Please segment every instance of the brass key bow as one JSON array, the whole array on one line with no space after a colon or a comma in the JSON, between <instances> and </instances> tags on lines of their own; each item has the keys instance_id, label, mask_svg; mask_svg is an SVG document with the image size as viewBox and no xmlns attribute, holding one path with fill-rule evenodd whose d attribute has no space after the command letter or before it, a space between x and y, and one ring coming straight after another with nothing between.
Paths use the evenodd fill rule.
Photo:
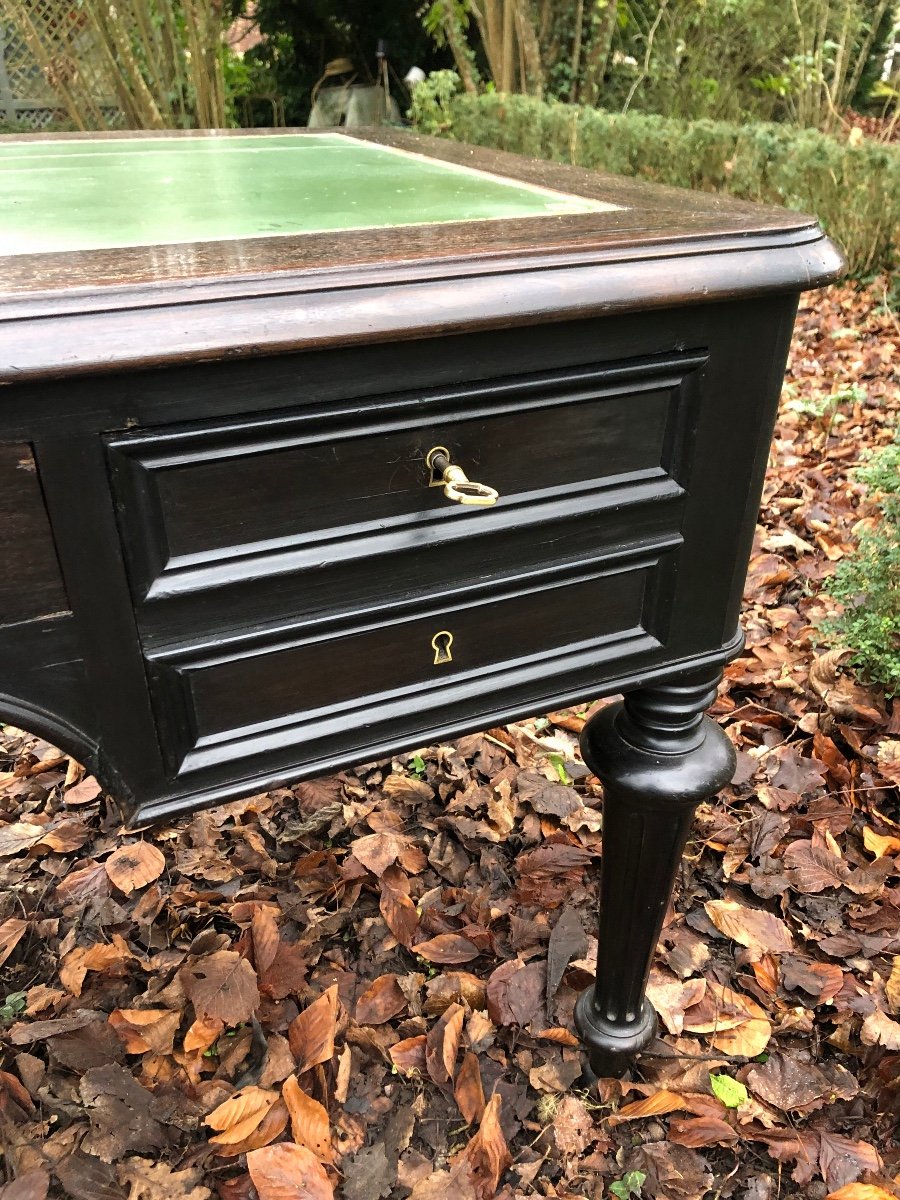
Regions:
<instances>
[{"instance_id":1,"label":"brass key bow","mask_svg":"<svg viewBox=\"0 0 900 1200\"><path fill-rule=\"evenodd\" d=\"M490 506L495 504L500 496L497 490L484 484L470 481L462 468L451 463L449 450L442 446L438 446L431 449L426 456L426 464L433 475L429 486L442 487L445 497L462 505Z\"/></svg>"}]
</instances>

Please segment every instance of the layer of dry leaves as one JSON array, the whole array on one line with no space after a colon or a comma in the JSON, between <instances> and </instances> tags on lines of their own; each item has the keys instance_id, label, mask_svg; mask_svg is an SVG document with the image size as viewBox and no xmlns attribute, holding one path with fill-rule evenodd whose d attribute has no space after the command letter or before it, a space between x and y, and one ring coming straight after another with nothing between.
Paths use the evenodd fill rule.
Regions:
<instances>
[{"instance_id":1,"label":"layer of dry leaves","mask_svg":"<svg viewBox=\"0 0 900 1200\"><path fill-rule=\"evenodd\" d=\"M123 837L117 807L55 749L7 728L0 763L0 970L2 1200L210 1200L349 1200L606 1196L624 1178L654 1200L703 1198L877 1200L900 1195L900 877L900 710L842 673L843 655L816 648L816 632L827 606L817 589L867 513L848 473L861 448L887 442L899 402L892 369L900 334L890 313L876 314L880 292L840 289L806 300L791 361L792 396L809 404L850 382L866 391L819 418L784 408L747 590L747 651L730 667L714 713L740 752L737 778L715 806L702 807L650 982L663 1033L629 1078L585 1090L571 1016L576 995L592 980L600 788L577 758L576 736L585 714L569 711L205 812L163 830ZM743 1084L723 1104L711 1074Z\"/></svg>"}]
</instances>

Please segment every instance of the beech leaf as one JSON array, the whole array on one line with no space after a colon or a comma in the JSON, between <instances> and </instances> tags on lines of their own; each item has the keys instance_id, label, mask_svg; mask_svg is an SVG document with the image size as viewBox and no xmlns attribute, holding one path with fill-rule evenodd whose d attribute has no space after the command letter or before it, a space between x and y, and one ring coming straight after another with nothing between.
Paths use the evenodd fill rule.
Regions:
<instances>
[{"instance_id":1,"label":"beech leaf","mask_svg":"<svg viewBox=\"0 0 900 1200\"><path fill-rule=\"evenodd\" d=\"M319 1063L330 1061L334 1054L334 1040L336 1029L338 994L337 984L332 986L297 1016L288 1028L288 1039L297 1064L299 1075Z\"/></svg>"},{"instance_id":2,"label":"beech leaf","mask_svg":"<svg viewBox=\"0 0 900 1200\"><path fill-rule=\"evenodd\" d=\"M895 1014L900 1014L900 954L893 958L892 970L885 986L885 994L888 1002L892 1010Z\"/></svg>"},{"instance_id":3,"label":"beech leaf","mask_svg":"<svg viewBox=\"0 0 900 1200\"><path fill-rule=\"evenodd\" d=\"M485 1106L485 1099L477 1056L469 1050L465 1055L456 1079L454 1097L466 1124L471 1125L482 1118Z\"/></svg>"},{"instance_id":4,"label":"beech leaf","mask_svg":"<svg viewBox=\"0 0 900 1200\"><path fill-rule=\"evenodd\" d=\"M454 1165L467 1165L477 1187L483 1189L488 1196L493 1196L499 1185L500 1179L512 1160L500 1123L501 1097L496 1091L486 1106L478 1131L462 1151L451 1160Z\"/></svg>"},{"instance_id":5,"label":"beech leaf","mask_svg":"<svg viewBox=\"0 0 900 1200\"><path fill-rule=\"evenodd\" d=\"M429 940L419 943L413 947L414 953L431 962L443 964L457 964L471 961L478 957L480 951L470 940L459 934L451 933L440 934Z\"/></svg>"},{"instance_id":6,"label":"beech leaf","mask_svg":"<svg viewBox=\"0 0 900 1200\"><path fill-rule=\"evenodd\" d=\"M896 1200L896 1194L876 1185L854 1182L844 1186L837 1190L829 1193L825 1200Z\"/></svg>"},{"instance_id":7,"label":"beech leaf","mask_svg":"<svg viewBox=\"0 0 900 1200\"><path fill-rule=\"evenodd\" d=\"M705 903L704 907L710 919L719 931L748 949L758 958L767 953L776 954L791 951L794 947L793 938L788 928L782 920L765 910L753 909L735 902L726 900L713 900Z\"/></svg>"},{"instance_id":8,"label":"beech leaf","mask_svg":"<svg viewBox=\"0 0 900 1200\"><path fill-rule=\"evenodd\" d=\"M408 1001L399 985L396 974L385 974L374 980L356 1000L355 1019L360 1025L377 1025L388 1021L402 1011L407 1005Z\"/></svg>"},{"instance_id":9,"label":"beech leaf","mask_svg":"<svg viewBox=\"0 0 900 1200\"><path fill-rule=\"evenodd\" d=\"M389 1052L392 1061L397 1070L405 1074L423 1074L426 1069L426 1035L417 1035L397 1042L391 1046Z\"/></svg>"},{"instance_id":10,"label":"beech leaf","mask_svg":"<svg viewBox=\"0 0 900 1200\"><path fill-rule=\"evenodd\" d=\"M331 1162L333 1158L331 1140L329 1114L322 1104L307 1095L302 1089L296 1076L291 1075L282 1084L282 1096L290 1115L292 1132L294 1143L308 1147L320 1162Z\"/></svg>"},{"instance_id":11,"label":"beech leaf","mask_svg":"<svg viewBox=\"0 0 900 1200\"><path fill-rule=\"evenodd\" d=\"M276 1144L247 1153L247 1168L260 1200L333 1200L333 1188L323 1167L309 1148L290 1142Z\"/></svg>"},{"instance_id":12,"label":"beech leaf","mask_svg":"<svg viewBox=\"0 0 900 1200\"><path fill-rule=\"evenodd\" d=\"M165 857L157 847L148 842L141 841L115 850L106 861L104 865L109 878L116 888L127 894L140 889L159 878L165 868Z\"/></svg>"},{"instance_id":13,"label":"beech leaf","mask_svg":"<svg viewBox=\"0 0 900 1200\"><path fill-rule=\"evenodd\" d=\"M878 1008L864 1018L860 1034L861 1041L867 1045L880 1045L890 1050L900 1051L900 1022L894 1021Z\"/></svg>"},{"instance_id":14,"label":"beech leaf","mask_svg":"<svg viewBox=\"0 0 900 1200\"><path fill-rule=\"evenodd\" d=\"M0 967L9 958L18 943L28 929L29 921L19 918L9 918L0 925Z\"/></svg>"},{"instance_id":15,"label":"beech leaf","mask_svg":"<svg viewBox=\"0 0 900 1200\"><path fill-rule=\"evenodd\" d=\"M234 1027L250 1020L259 1005L260 1000L256 973L248 961L236 952L222 950L207 956L183 968L179 976L184 992L192 1003L198 1018L218 1018L228 1026Z\"/></svg>"},{"instance_id":16,"label":"beech leaf","mask_svg":"<svg viewBox=\"0 0 900 1200\"><path fill-rule=\"evenodd\" d=\"M739 1133L725 1121L714 1117L696 1117L698 1118L674 1119L669 1124L668 1141L689 1148L729 1143L738 1139Z\"/></svg>"},{"instance_id":17,"label":"beech leaf","mask_svg":"<svg viewBox=\"0 0 900 1200\"><path fill-rule=\"evenodd\" d=\"M429 1075L436 1084L442 1086L452 1080L466 1012L460 1005L454 1004L447 1008L426 1036L426 1065Z\"/></svg>"},{"instance_id":18,"label":"beech leaf","mask_svg":"<svg viewBox=\"0 0 900 1200\"><path fill-rule=\"evenodd\" d=\"M260 1124L278 1098L277 1092L255 1086L249 1086L235 1093L205 1117L204 1123L217 1132L210 1138L210 1142L220 1145L234 1144L245 1140Z\"/></svg>"}]
</instances>

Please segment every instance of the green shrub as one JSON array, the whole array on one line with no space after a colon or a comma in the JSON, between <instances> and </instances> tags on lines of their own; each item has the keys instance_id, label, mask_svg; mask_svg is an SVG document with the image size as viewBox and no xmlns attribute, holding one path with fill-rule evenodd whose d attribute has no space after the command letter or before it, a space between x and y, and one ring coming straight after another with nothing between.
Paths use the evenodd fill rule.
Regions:
<instances>
[{"instance_id":1,"label":"green shrub","mask_svg":"<svg viewBox=\"0 0 900 1200\"><path fill-rule=\"evenodd\" d=\"M622 114L528 97L491 94L457 95L449 103L450 135L458 140L615 173L632 175L671 185L711 191L722 190L748 200L778 204L814 214L847 254L851 272L857 275L890 268L896 256L900 214L900 148L864 139L854 145L814 130L762 123L741 125L707 119L691 122L638 113Z\"/></svg>"},{"instance_id":2,"label":"green shrub","mask_svg":"<svg viewBox=\"0 0 900 1200\"><path fill-rule=\"evenodd\" d=\"M861 532L856 550L840 562L828 585L828 592L843 605L842 612L825 627L826 635L839 644L853 649L855 662L867 679L885 686L888 694L900 694L900 433L899 429L894 444L876 453L856 474L868 487L877 504L878 513L874 521Z\"/></svg>"},{"instance_id":3,"label":"green shrub","mask_svg":"<svg viewBox=\"0 0 900 1200\"><path fill-rule=\"evenodd\" d=\"M420 84L412 89L410 116L418 129L427 134L434 135L446 133L452 127L452 102L455 95L461 88L461 79L456 71L448 70L434 71Z\"/></svg>"}]
</instances>

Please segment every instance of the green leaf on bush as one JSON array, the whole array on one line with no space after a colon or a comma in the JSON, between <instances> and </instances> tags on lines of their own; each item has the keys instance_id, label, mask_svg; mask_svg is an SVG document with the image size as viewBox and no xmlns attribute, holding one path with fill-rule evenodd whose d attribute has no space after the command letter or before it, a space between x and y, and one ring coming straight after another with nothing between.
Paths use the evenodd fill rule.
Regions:
<instances>
[{"instance_id":1,"label":"green leaf on bush","mask_svg":"<svg viewBox=\"0 0 900 1200\"><path fill-rule=\"evenodd\" d=\"M621 1200L628 1200L632 1197L640 1197L642 1186L646 1179L646 1173L639 1171L630 1171L620 1180L612 1183L609 1189L611 1194Z\"/></svg>"},{"instance_id":2,"label":"green leaf on bush","mask_svg":"<svg viewBox=\"0 0 900 1200\"><path fill-rule=\"evenodd\" d=\"M822 630L831 643L853 651L852 659L866 681L882 684L889 696L900 693L900 433L898 429L893 443L880 449L855 472L857 479L868 487L870 501L876 512L872 520L861 529L855 550L841 560L825 589L842 607L840 613L822 623Z\"/></svg>"},{"instance_id":3,"label":"green leaf on bush","mask_svg":"<svg viewBox=\"0 0 900 1200\"><path fill-rule=\"evenodd\" d=\"M710 1074L710 1081L714 1095L728 1108L737 1108L748 1100L748 1091L742 1083L724 1074Z\"/></svg>"}]
</instances>

